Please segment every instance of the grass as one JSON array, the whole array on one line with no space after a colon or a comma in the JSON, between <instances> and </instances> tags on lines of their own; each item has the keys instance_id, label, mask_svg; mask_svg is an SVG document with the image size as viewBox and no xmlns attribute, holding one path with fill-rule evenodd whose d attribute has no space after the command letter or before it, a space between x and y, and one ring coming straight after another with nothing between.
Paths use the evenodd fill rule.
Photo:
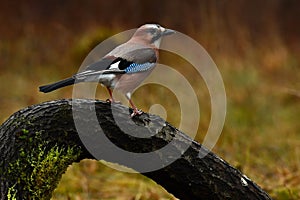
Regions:
<instances>
[{"instance_id":1,"label":"grass","mask_svg":"<svg viewBox=\"0 0 300 200\"><path fill-rule=\"evenodd\" d=\"M213 151L230 163L240 169L249 177L270 193L275 200L300 199L300 125L299 121L300 111L300 87L299 62L282 43L278 43L272 48L250 47L247 55L242 57L234 57L217 53L213 55L223 77L227 95L227 116L223 132ZM39 94L37 86L66 77L76 72L81 61L92 46L112 33L108 30L104 33L94 30L70 38L63 35L54 42L54 37L48 36L26 35L15 41L3 41L0 46L0 81L0 108L1 112L0 121L4 121L10 115L23 107L49 100L71 97L71 87L48 94ZM97 199L138 200L149 199L158 200L174 198L163 189L152 181L140 175L119 172L109 168L99 162L89 160L85 160L77 164L70 166L53 195L53 200L64 199ZM172 93L164 88L153 86L139 89L133 97L136 103L144 110L148 110L151 105L158 103L164 106L167 112L167 120L178 127L179 120L178 102ZM190 80L198 98L200 99L201 117L198 134L196 139L201 142L210 120L210 108L209 95L201 77L195 77L193 69L183 68L188 65L182 61L177 61L178 69ZM105 89L99 89L98 99L106 99L107 95ZM145 92L150 93L146 98L141 98Z\"/></svg>"},{"instance_id":2,"label":"grass","mask_svg":"<svg viewBox=\"0 0 300 200\"><path fill-rule=\"evenodd\" d=\"M137 174L132 174L119 172L107 167L99 162L91 160L85 160L81 163L70 166L65 176L64 176L54 194L53 199L66 199L66 197L72 199L117 199L124 200L131 199L135 200L150 199L154 200L175 199L163 189L150 180ZM64 187L73 182L72 187Z\"/></svg>"}]
</instances>

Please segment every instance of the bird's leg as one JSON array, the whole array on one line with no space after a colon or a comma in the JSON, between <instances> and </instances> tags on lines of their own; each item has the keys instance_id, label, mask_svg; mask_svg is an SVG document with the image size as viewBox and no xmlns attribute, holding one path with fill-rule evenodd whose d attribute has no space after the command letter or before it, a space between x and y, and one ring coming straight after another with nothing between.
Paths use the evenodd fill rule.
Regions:
<instances>
[{"instance_id":1,"label":"bird's leg","mask_svg":"<svg viewBox=\"0 0 300 200\"><path fill-rule=\"evenodd\" d=\"M110 97L110 99L107 99L106 102L111 103L115 103L119 104L122 102L118 101L114 101L116 100L113 98L112 90L108 87L106 87L109 93Z\"/></svg>"},{"instance_id":2,"label":"bird's leg","mask_svg":"<svg viewBox=\"0 0 300 200\"><path fill-rule=\"evenodd\" d=\"M129 116L133 117L137 115L141 115L143 112L144 111L138 110L138 109L134 104L132 100L131 99L131 92L127 92L125 95L129 102L133 110L132 114Z\"/></svg>"},{"instance_id":3,"label":"bird's leg","mask_svg":"<svg viewBox=\"0 0 300 200\"><path fill-rule=\"evenodd\" d=\"M131 117L135 117L134 116L143 114L143 111L140 110L136 107L131 99L129 99L129 102L133 110L133 114L132 112Z\"/></svg>"},{"instance_id":4,"label":"bird's leg","mask_svg":"<svg viewBox=\"0 0 300 200\"><path fill-rule=\"evenodd\" d=\"M110 97L110 99L105 100L110 103L114 103L115 101L112 95L112 90L108 87L106 87L109 93Z\"/></svg>"}]
</instances>

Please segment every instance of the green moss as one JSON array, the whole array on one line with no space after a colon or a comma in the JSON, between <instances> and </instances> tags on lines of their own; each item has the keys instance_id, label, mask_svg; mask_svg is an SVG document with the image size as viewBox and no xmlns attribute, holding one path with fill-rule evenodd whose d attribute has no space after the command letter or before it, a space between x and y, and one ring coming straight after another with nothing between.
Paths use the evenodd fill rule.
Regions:
<instances>
[{"instance_id":1,"label":"green moss","mask_svg":"<svg viewBox=\"0 0 300 200\"><path fill-rule=\"evenodd\" d=\"M12 163L10 163L8 170L8 176L11 177L11 180L15 180L14 185L9 189L7 197L9 199L15 199L18 193L24 195L29 199L50 199L53 191L56 187L62 175L70 164L77 160L81 153L80 147L74 146L69 146L61 144L51 144L46 141L42 141L41 136L41 132L37 132L31 136L29 132L24 129L21 131L26 134L18 138L21 140L25 140L29 144L19 149L17 159Z\"/></svg>"},{"instance_id":2,"label":"green moss","mask_svg":"<svg viewBox=\"0 0 300 200\"><path fill-rule=\"evenodd\" d=\"M13 185L13 186L8 189L8 193L7 196L8 200L16 200L17 198L16 199L17 190L15 188L16 184Z\"/></svg>"}]
</instances>

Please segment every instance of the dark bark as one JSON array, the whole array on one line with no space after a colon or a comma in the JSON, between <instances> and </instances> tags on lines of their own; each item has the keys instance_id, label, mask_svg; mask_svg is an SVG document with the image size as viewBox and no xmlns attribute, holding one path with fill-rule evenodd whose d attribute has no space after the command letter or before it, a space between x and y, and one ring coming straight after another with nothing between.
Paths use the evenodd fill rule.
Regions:
<instances>
[{"instance_id":1,"label":"dark bark","mask_svg":"<svg viewBox=\"0 0 300 200\"><path fill-rule=\"evenodd\" d=\"M86 158L94 158L93 154L89 153L81 141L73 121L72 106L75 112L84 114L84 118L75 116L75 120L82 124L93 121L100 124L103 131L97 126L84 126L85 137L92 138L96 135L103 134L112 142L119 147L127 151L139 153L152 152L170 143L169 151L164 155L156 154L162 161L174 158L176 153L183 153L176 161L161 169L143 174L152 179L178 198L185 199L272 199L262 189L236 169L205 148L157 116L145 114L129 119L129 109L121 105L89 100L58 100L28 107L12 115L0 128L0 191L1 199L13 198L20 199L50 199L52 193L68 165ZM137 166L139 159L131 163L126 162L126 158L106 154L109 147L104 144L99 147L100 154L96 156L109 162L116 162L138 170L140 165L145 166L151 165L154 160L150 160ZM95 105L98 120L92 118L93 105ZM132 134L137 135L153 135L148 138L133 137ZM208 153L204 158L199 158L198 154ZM184 146L189 147L184 152Z\"/></svg>"}]
</instances>

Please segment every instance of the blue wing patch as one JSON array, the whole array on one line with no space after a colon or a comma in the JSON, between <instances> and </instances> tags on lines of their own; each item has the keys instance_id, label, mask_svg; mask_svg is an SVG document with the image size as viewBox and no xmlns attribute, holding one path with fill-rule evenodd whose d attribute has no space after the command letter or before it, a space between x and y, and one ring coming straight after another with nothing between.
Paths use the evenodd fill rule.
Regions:
<instances>
[{"instance_id":1,"label":"blue wing patch","mask_svg":"<svg viewBox=\"0 0 300 200\"><path fill-rule=\"evenodd\" d=\"M130 64L125 70L125 73L132 73L143 72L148 70L154 67L155 65L155 63L152 63L148 62L146 63L140 64L134 63Z\"/></svg>"}]
</instances>

